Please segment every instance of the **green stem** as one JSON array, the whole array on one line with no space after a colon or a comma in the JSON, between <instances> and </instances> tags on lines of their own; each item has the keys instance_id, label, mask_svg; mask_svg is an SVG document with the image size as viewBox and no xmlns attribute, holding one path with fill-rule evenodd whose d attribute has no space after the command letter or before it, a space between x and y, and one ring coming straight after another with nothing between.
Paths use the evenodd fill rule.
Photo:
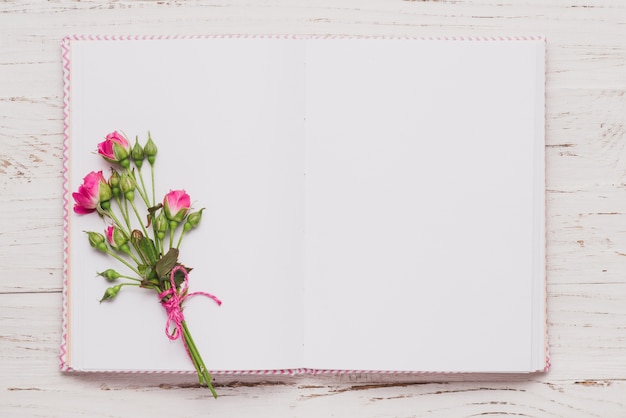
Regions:
<instances>
[{"instance_id":1,"label":"green stem","mask_svg":"<svg viewBox=\"0 0 626 418\"><path fill-rule=\"evenodd\" d=\"M123 250L122 251L130 257L137 265L141 265L143 263L139 261L129 248L128 247L127 251ZM137 250L139 249L135 248L136 251L139 251Z\"/></svg>"},{"instance_id":2,"label":"green stem","mask_svg":"<svg viewBox=\"0 0 626 418\"><path fill-rule=\"evenodd\" d=\"M121 275L118 277L127 279L132 280L137 282L141 282L143 280L129 276L123 275Z\"/></svg>"},{"instance_id":3,"label":"green stem","mask_svg":"<svg viewBox=\"0 0 626 418\"><path fill-rule=\"evenodd\" d=\"M185 341L189 351L191 357L197 372L200 384L206 383L214 398L217 398L217 394L212 384L212 378L199 352L191 335L187 326L186 321L182 321L183 333L183 337Z\"/></svg>"},{"instance_id":4,"label":"green stem","mask_svg":"<svg viewBox=\"0 0 626 418\"><path fill-rule=\"evenodd\" d=\"M156 227L153 227L153 233L155 245L157 252L158 255L161 256L163 255L162 248L162 244L161 239L160 239L156 230Z\"/></svg>"},{"instance_id":5,"label":"green stem","mask_svg":"<svg viewBox=\"0 0 626 418\"><path fill-rule=\"evenodd\" d=\"M148 208L150 205L146 195L144 193L141 189L141 187L136 187L135 188L135 189L139 194L146 205ZM126 170L128 175L132 176L134 182L136 186L137 186L137 182L135 174L135 172L130 170L128 167Z\"/></svg>"},{"instance_id":6,"label":"green stem","mask_svg":"<svg viewBox=\"0 0 626 418\"><path fill-rule=\"evenodd\" d=\"M152 205L153 207L156 206L155 195L155 182L154 169L154 165L152 164L150 164L151 168L151 174L152 192L153 203Z\"/></svg>"},{"instance_id":7,"label":"green stem","mask_svg":"<svg viewBox=\"0 0 626 418\"><path fill-rule=\"evenodd\" d=\"M183 237L185 234L185 228L183 227L177 244L176 246L177 250L180 246L182 242Z\"/></svg>"},{"instance_id":8,"label":"green stem","mask_svg":"<svg viewBox=\"0 0 626 418\"><path fill-rule=\"evenodd\" d=\"M135 286L139 287L140 285L140 283L119 283L120 287L125 286Z\"/></svg>"},{"instance_id":9,"label":"green stem","mask_svg":"<svg viewBox=\"0 0 626 418\"><path fill-rule=\"evenodd\" d=\"M142 190L143 190L143 194L146 198L145 200L146 206L150 207L148 200L148 193L147 193L143 177L141 169L138 169L139 176Z\"/></svg>"},{"instance_id":10,"label":"green stem","mask_svg":"<svg viewBox=\"0 0 626 418\"><path fill-rule=\"evenodd\" d=\"M114 221L116 227L120 229L127 237L130 237L130 232L126 230L124 226L115 215L112 208L106 209L102 209L98 208L98 211L100 215L106 216L113 220L113 223Z\"/></svg>"},{"instance_id":11,"label":"green stem","mask_svg":"<svg viewBox=\"0 0 626 418\"><path fill-rule=\"evenodd\" d=\"M129 229L132 233L132 229L130 221L128 206L128 199L124 199L124 207L123 209L120 205L120 210L121 210L126 221Z\"/></svg>"},{"instance_id":12,"label":"green stem","mask_svg":"<svg viewBox=\"0 0 626 418\"><path fill-rule=\"evenodd\" d=\"M141 276L138 270L133 266L125 260L114 253L108 250L104 251L109 255L113 257L125 265L129 268L139 276L141 277Z\"/></svg>"},{"instance_id":13,"label":"green stem","mask_svg":"<svg viewBox=\"0 0 626 418\"><path fill-rule=\"evenodd\" d=\"M129 238L130 235L130 228L128 231L124 228L124 224L122 224L114 213L112 209L110 209L107 213L113 220L115 222L116 226L120 228Z\"/></svg>"},{"instance_id":14,"label":"green stem","mask_svg":"<svg viewBox=\"0 0 626 418\"><path fill-rule=\"evenodd\" d=\"M145 237L149 237L148 233L143 224L143 222L139 213L134 202L135 201L131 201L131 205L136 216L143 231Z\"/></svg>"},{"instance_id":15,"label":"green stem","mask_svg":"<svg viewBox=\"0 0 626 418\"><path fill-rule=\"evenodd\" d=\"M129 217L128 217L127 213L124 212L124 207L122 206L122 202L120 198L116 196L116 200L120 211L125 221L128 231L132 231L132 230ZM120 225L122 224L118 221L115 221Z\"/></svg>"},{"instance_id":16,"label":"green stem","mask_svg":"<svg viewBox=\"0 0 626 418\"><path fill-rule=\"evenodd\" d=\"M140 287L146 289L152 289L156 291L154 292L161 293L162 290L157 286L158 285L144 283L140 283L139 286Z\"/></svg>"}]
</instances>

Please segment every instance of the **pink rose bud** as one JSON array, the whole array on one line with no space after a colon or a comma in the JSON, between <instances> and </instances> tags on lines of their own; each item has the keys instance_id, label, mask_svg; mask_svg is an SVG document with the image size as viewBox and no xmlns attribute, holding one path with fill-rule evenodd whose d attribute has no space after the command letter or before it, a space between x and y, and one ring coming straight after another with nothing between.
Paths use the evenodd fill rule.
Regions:
<instances>
[{"instance_id":1,"label":"pink rose bud","mask_svg":"<svg viewBox=\"0 0 626 418\"><path fill-rule=\"evenodd\" d=\"M79 187L78 192L72 194L73 199L75 200L74 211L78 214L86 214L94 212L100 203L104 207L105 207L104 203L109 201L112 196L112 192L101 171L97 172L90 172L83 180L83 184Z\"/></svg>"},{"instance_id":2,"label":"pink rose bud","mask_svg":"<svg viewBox=\"0 0 626 418\"><path fill-rule=\"evenodd\" d=\"M128 169L130 162L129 164L128 158L131 151L128 141L123 135L116 131L107 135L105 141L98 144L98 153L106 160L113 163L118 163Z\"/></svg>"},{"instance_id":3,"label":"pink rose bud","mask_svg":"<svg viewBox=\"0 0 626 418\"><path fill-rule=\"evenodd\" d=\"M164 197L163 206L166 218L171 222L175 222L178 223L183 221L190 208L190 196L183 190L172 190Z\"/></svg>"},{"instance_id":4,"label":"pink rose bud","mask_svg":"<svg viewBox=\"0 0 626 418\"><path fill-rule=\"evenodd\" d=\"M129 253L131 249L127 243L129 238L119 229L114 226L109 226L105 232L110 246L114 249L122 252Z\"/></svg>"},{"instance_id":5,"label":"pink rose bud","mask_svg":"<svg viewBox=\"0 0 626 418\"><path fill-rule=\"evenodd\" d=\"M128 241L127 237L125 236L123 232L114 226L108 226L106 231L106 235L109 243L112 248L118 249Z\"/></svg>"}]
</instances>

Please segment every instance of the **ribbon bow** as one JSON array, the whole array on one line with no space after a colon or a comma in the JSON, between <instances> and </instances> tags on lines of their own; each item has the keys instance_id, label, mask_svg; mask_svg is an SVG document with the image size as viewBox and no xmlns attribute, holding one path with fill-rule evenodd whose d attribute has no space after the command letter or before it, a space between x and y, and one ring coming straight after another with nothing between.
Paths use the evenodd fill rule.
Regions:
<instances>
[{"instance_id":1,"label":"ribbon bow","mask_svg":"<svg viewBox=\"0 0 626 418\"><path fill-rule=\"evenodd\" d=\"M187 293L188 287L188 273L183 266L179 265L172 269L170 276L170 280L171 288L160 293L159 296L162 305L165 309L168 317L165 329L166 334L170 340L177 340L181 335L181 330L183 325L184 317L182 310L182 304L187 298L199 295L207 297L211 299L219 305L223 302L215 296L206 292L199 292ZM175 274L178 271L182 271L184 275L184 279L178 290L176 289ZM174 328L169 332L173 322Z\"/></svg>"}]
</instances>

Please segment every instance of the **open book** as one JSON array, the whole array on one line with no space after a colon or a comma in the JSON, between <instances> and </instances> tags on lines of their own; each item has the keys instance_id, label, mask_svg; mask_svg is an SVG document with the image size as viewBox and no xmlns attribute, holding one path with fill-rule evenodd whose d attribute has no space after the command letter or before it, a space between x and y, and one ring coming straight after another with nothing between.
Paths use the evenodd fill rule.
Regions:
<instances>
[{"instance_id":1,"label":"open book","mask_svg":"<svg viewBox=\"0 0 626 418\"><path fill-rule=\"evenodd\" d=\"M164 336L166 315L154 293L127 287L115 300L97 303L108 284L95 273L118 265L89 247L84 231L102 231L105 225L97 216L79 217L71 211L71 195L87 172L108 167L97 155L90 154L109 131L120 130L144 144L149 130L159 149L157 164L158 195L183 187L191 196L195 209L205 208L201 226L188 234L181 248L181 262L192 267L189 290L211 292L224 301L221 308L198 297L186 302L185 317L207 366L215 372L387 371L394 372L531 372L548 369L545 309L544 152L544 39L412 39L224 36L188 38L67 38L64 43L66 146L66 267L62 369L90 371L194 371L182 345Z\"/></svg>"}]
</instances>

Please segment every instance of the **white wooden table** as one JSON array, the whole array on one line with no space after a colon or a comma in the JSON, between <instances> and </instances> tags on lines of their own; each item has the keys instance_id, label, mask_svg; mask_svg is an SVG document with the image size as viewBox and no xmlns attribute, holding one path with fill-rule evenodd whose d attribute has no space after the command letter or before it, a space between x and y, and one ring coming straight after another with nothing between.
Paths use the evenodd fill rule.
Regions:
<instances>
[{"instance_id":1,"label":"white wooden table","mask_svg":"<svg viewBox=\"0 0 626 418\"><path fill-rule=\"evenodd\" d=\"M311 1L299 0L129 1L0 0L0 269L0 417L247 416L455 417L460 416L603 417L626 417L626 2L619 0L441 0ZM148 375L62 375L57 368L61 334L62 234L62 82L60 43L65 34L215 34L219 33L264 34L329 34L419 36L545 35L547 39L547 95L548 307L552 370L546 374L523 376L461 376L453 378L359 375L295 378L217 378L220 399L213 401L207 390L196 386L194 376Z\"/></svg>"}]
</instances>

